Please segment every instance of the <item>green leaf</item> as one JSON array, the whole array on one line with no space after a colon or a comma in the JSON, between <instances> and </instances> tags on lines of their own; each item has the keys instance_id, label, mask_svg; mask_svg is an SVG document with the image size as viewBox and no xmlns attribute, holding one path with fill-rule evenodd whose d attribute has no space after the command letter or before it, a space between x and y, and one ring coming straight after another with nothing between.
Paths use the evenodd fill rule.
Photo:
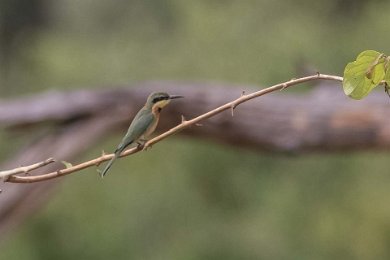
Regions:
<instances>
[{"instance_id":1,"label":"green leaf","mask_svg":"<svg viewBox=\"0 0 390 260\"><path fill-rule=\"evenodd\" d=\"M385 56L378 52L371 50L367 50L360 53L354 62L348 63L344 70L344 74L343 87L345 94L354 99L361 99L364 97L384 79L385 75Z\"/></svg>"},{"instance_id":2,"label":"green leaf","mask_svg":"<svg viewBox=\"0 0 390 260\"><path fill-rule=\"evenodd\" d=\"M388 64L387 63L386 73L384 79L385 80L387 85L390 86L390 60L388 56L386 59L386 61Z\"/></svg>"},{"instance_id":3,"label":"green leaf","mask_svg":"<svg viewBox=\"0 0 390 260\"><path fill-rule=\"evenodd\" d=\"M65 165L66 168L69 168L73 166L71 163L65 161L61 161L61 163Z\"/></svg>"}]
</instances>

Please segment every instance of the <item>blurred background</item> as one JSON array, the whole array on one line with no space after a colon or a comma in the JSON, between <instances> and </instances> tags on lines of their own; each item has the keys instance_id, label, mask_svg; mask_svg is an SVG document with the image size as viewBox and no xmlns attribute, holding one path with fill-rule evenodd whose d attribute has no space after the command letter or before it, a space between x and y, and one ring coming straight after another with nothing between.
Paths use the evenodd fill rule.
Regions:
<instances>
[{"instance_id":1,"label":"blurred background","mask_svg":"<svg viewBox=\"0 0 390 260\"><path fill-rule=\"evenodd\" d=\"M160 143L146 155L140 153L118 162L104 181L97 180L95 169L65 177L46 204L0 241L0 259L6 259L222 259L390 259L390 176L388 170L388 153L374 151L309 153L293 156L280 153L272 153L213 143L206 140L177 136ZM344 66L363 50L372 49L390 54L389 12L390 3L386 1L336 0L255 1L251 0L200 0L196 1L160 0L77 1L73 0L0 0L0 90L2 99L15 98L50 90L69 90L83 88L97 88L153 80L172 80L214 82L265 86L300 76L308 70L342 76ZM6 160L24 139L12 140L6 130L0 130L0 160ZM103 148L110 151L122 136L116 135L103 140L83 156L84 160L93 157Z\"/></svg>"}]
</instances>

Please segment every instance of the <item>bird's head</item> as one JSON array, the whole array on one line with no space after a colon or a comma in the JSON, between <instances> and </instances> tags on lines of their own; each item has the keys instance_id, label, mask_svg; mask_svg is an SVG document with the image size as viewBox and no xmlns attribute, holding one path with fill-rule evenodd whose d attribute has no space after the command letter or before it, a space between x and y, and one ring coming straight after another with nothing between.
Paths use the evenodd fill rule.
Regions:
<instances>
[{"instance_id":1,"label":"bird's head","mask_svg":"<svg viewBox=\"0 0 390 260\"><path fill-rule=\"evenodd\" d=\"M168 94L164 92L152 92L154 93L150 94L147 100L146 105L148 108L155 109L153 108L161 109L171 102L170 101L170 100L178 98L183 98L183 96L171 95Z\"/></svg>"}]
</instances>

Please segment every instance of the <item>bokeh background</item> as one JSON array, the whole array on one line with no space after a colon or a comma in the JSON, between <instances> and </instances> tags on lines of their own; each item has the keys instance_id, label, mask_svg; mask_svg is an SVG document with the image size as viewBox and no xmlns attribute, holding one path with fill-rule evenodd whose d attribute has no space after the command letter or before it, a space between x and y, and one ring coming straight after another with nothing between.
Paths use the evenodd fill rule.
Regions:
<instances>
[{"instance_id":1,"label":"bokeh background","mask_svg":"<svg viewBox=\"0 0 390 260\"><path fill-rule=\"evenodd\" d=\"M362 151L356 152L323 152L293 156L275 153L266 153L179 136L167 139L146 154L141 153L117 162L109 177L103 181L97 181L95 169L66 177L45 207L32 216L0 243L0 259L205 259L390 259L390 178L387 152ZM371 49L390 53L389 13L390 3L386 1L340 0L297 0L293 1L215 0L182 1L178 0L94 0L0 0L0 84L1 98L19 97L51 89L66 90L82 88L100 88L149 80L176 80L224 82L263 86L287 80L300 74L303 68L313 68L324 73L342 75L344 66L362 50ZM19 140L8 140L6 131L0 130L0 160L5 160ZM119 135L102 140L85 158L93 158L102 147L109 151L120 139Z\"/></svg>"}]
</instances>

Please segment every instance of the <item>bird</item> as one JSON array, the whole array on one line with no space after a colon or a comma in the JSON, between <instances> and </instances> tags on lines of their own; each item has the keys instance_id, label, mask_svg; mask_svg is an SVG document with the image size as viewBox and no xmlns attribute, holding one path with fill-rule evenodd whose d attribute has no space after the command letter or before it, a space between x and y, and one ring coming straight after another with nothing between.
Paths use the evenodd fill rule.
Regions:
<instances>
[{"instance_id":1,"label":"bird","mask_svg":"<svg viewBox=\"0 0 390 260\"><path fill-rule=\"evenodd\" d=\"M114 162L120 155L130 144L141 141L146 141L149 136L153 133L156 128L159 121L160 113L165 106L169 104L172 99L183 98L183 96L175 95L170 95L164 92L154 92L149 95L145 104L139 111L134 118L131 123L126 134L121 141L117 147L114 153L114 157L109 161L103 171L100 172L102 178L105 176L111 167Z\"/></svg>"}]
</instances>

